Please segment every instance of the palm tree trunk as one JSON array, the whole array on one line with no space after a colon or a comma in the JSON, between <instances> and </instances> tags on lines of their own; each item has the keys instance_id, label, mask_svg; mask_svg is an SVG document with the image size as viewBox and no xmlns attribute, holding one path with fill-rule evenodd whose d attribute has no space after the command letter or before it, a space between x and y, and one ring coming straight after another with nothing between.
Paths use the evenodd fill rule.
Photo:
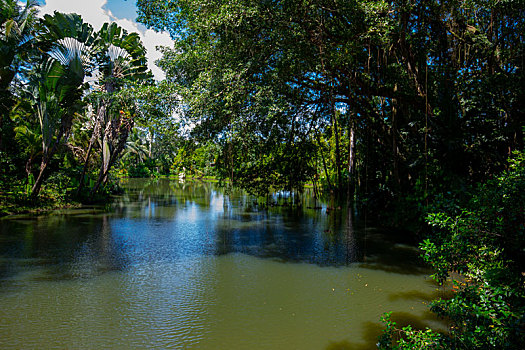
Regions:
<instances>
[{"instance_id":1,"label":"palm tree trunk","mask_svg":"<svg viewBox=\"0 0 525 350\"><path fill-rule=\"evenodd\" d=\"M37 197L41 189L41 184L42 186L44 172L47 167L50 158L48 155L44 155L42 159L41 165L40 169L39 174L32 188L31 192L31 196L34 200Z\"/></svg>"},{"instance_id":2,"label":"palm tree trunk","mask_svg":"<svg viewBox=\"0 0 525 350\"><path fill-rule=\"evenodd\" d=\"M79 179L79 185L77 189L76 194L78 196L83 188L84 184L85 176L87 169L88 163L92 149L93 143L91 140L86 154L86 156L83 168L81 175Z\"/></svg>"},{"instance_id":3,"label":"palm tree trunk","mask_svg":"<svg viewBox=\"0 0 525 350\"><path fill-rule=\"evenodd\" d=\"M79 185L76 192L77 196L79 195L84 185L84 181L90 156L92 151L93 145L96 139L96 138L100 124L100 116L102 112L103 114L105 109L106 108L102 107L97 116L97 119L93 128L92 134L86 155L82 173L79 180Z\"/></svg>"},{"instance_id":4,"label":"palm tree trunk","mask_svg":"<svg viewBox=\"0 0 525 350\"><path fill-rule=\"evenodd\" d=\"M104 172L102 169L101 171L97 180L97 181L92 189L91 189L90 193L90 197L92 200L94 196L98 190L101 184L105 183L107 180L107 172Z\"/></svg>"},{"instance_id":5,"label":"palm tree trunk","mask_svg":"<svg viewBox=\"0 0 525 350\"><path fill-rule=\"evenodd\" d=\"M121 152L124 150L129 133L133 127L133 120L119 119L110 122L104 133L103 146L103 159L98 179L90 194L91 199L96 193L101 186L105 185L108 179L108 175L110 170L118 158ZM107 155L104 150L107 146ZM115 136L115 131L117 132Z\"/></svg>"},{"instance_id":6,"label":"palm tree trunk","mask_svg":"<svg viewBox=\"0 0 525 350\"><path fill-rule=\"evenodd\" d=\"M398 132L397 99L392 99L392 124L391 128L392 136L392 143L393 165L393 172L395 192L396 197L399 193L400 182L399 171L399 160L398 149L397 136ZM397 91L397 84L395 84L394 91Z\"/></svg>"},{"instance_id":7,"label":"palm tree trunk","mask_svg":"<svg viewBox=\"0 0 525 350\"><path fill-rule=\"evenodd\" d=\"M31 191L31 196L34 200L37 197L40 191L43 180L44 172L57 149L64 133L60 133L57 137L53 145L50 150L44 143L43 146L43 153L41 165L39 174Z\"/></svg>"},{"instance_id":8,"label":"palm tree trunk","mask_svg":"<svg viewBox=\"0 0 525 350\"><path fill-rule=\"evenodd\" d=\"M117 159L118 155L121 151L121 149L116 149L114 148L110 154L109 159L106 166L104 163L101 165L101 169L97 181L92 189L90 193L90 196L92 199L100 187L105 185L106 184L108 179L109 171L112 167Z\"/></svg>"},{"instance_id":9,"label":"palm tree trunk","mask_svg":"<svg viewBox=\"0 0 525 350\"><path fill-rule=\"evenodd\" d=\"M26 173L28 177L28 179L31 174L31 171L33 159L33 155L30 155L30 156L27 162L26 161L25 169Z\"/></svg>"},{"instance_id":10,"label":"palm tree trunk","mask_svg":"<svg viewBox=\"0 0 525 350\"><path fill-rule=\"evenodd\" d=\"M107 139L109 135L104 135L105 140L103 139L102 145L103 150L102 151L102 163L100 169L99 175L97 181L93 187L90 192L90 198L92 199L98 190L101 184L106 183L109 170L111 168L112 164L111 160L112 156L112 152L111 148L108 152L108 155L105 155L104 144L105 142L109 145L105 147L109 147L110 140Z\"/></svg>"}]
</instances>

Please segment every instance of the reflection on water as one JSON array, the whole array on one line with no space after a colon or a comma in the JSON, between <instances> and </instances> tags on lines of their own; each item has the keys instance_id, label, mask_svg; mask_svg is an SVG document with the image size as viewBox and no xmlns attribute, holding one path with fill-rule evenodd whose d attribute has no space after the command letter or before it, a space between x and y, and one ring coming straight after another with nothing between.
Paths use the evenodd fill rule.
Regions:
<instances>
[{"instance_id":1,"label":"reflection on water","mask_svg":"<svg viewBox=\"0 0 525 350\"><path fill-rule=\"evenodd\" d=\"M333 211L306 209L315 205L310 197L304 195L302 208L277 205L265 209L258 206L253 198L234 191L227 194L213 184L171 182L167 180L127 180L127 193L116 199L109 211L89 207L35 218L20 217L0 222L0 348L73 348L92 349L105 348L140 349L144 348L263 349L337 349L373 348L381 327L378 321L383 312L391 310L401 319L414 319L422 326L438 323L427 314L425 303L440 292L425 276L428 272L418 262L416 249L400 241L399 236L361 225L354 225L355 219L347 209ZM276 195L271 201L280 204L287 200Z\"/></svg>"}]
</instances>

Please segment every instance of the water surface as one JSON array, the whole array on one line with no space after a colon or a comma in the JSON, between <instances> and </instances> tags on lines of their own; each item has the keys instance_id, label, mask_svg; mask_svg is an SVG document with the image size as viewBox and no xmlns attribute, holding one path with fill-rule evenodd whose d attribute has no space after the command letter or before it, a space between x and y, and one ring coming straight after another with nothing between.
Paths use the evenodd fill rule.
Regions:
<instances>
[{"instance_id":1,"label":"water surface","mask_svg":"<svg viewBox=\"0 0 525 350\"><path fill-rule=\"evenodd\" d=\"M215 185L206 183L181 183L162 180L128 180L124 185L127 191L108 208L85 208L36 217L22 216L0 220L0 349L101 349L173 349L190 348L215 349L373 349L382 328L379 320L382 313L392 310L399 321L423 326L440 324L429 314L426 303L440 293L427 276L429 272L420 263L417 250L403 239L404 235L375 228L364 220L353 217L351 210L316 210L307 208L320 205L307 196L302 197L303 207L277 206L262 208L250 197L235 191L226 193ZM276 195L272 200L281 204L287 200Z\"/></svg>"}]
</instances>

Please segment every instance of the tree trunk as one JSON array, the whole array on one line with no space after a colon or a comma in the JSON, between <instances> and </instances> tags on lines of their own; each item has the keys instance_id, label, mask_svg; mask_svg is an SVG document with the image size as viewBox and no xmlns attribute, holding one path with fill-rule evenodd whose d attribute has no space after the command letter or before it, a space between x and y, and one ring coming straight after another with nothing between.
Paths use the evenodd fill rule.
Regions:
<instances>
[{"instance_id":1,"label":"tree trunk","mask_svg":"<svg viewBox=\"0 0 525 350\"><path fill-rule=\"evenodd\" d=\"M76 192L77 196L78 196L83 188L85 179L85 175L87 170L88 163L92 149L93 143L94 142L90 141L86 155L83 168L81 175L79 179L79 185Z\"/></svg>"},{"instance_id":2,"label":"tree trunk","mask_svg":"<svg viewBox=\"0 0 525 350\"><path fill-rule=\"evenodd\" d=\"M107 162L103 160L100 171L98 179L90 193L90 197L93 198L93 197L96 193L100 187L101 185L105 185L107 182L109 171L113 165L113 164L116 159L115 149L113 147L113 149L109 151L109 158Z\"/></svg>"},{"instance_id":3,"label":"tree trunk","mask_svg":"<svg viewBox=\"0 0 525 350\"><path fill-rule=\"evenodd\" d=\"M354 123L352 119L349 124L350 124L349 131L349 149L348 170L348 174L347 201L349 201L353 197L354 191L354 184L355 162L355 132Z\"/></svg>"},{"instance_id":4,"label":"tree trunk","mask_svg":"<svg viewBox=\"0 0 525 350\"><path fill-rule=\"evenodd\" d=\"M337 117L336 113L334 108L333 113L333 124L335 136L336 150L335 154L336 158L335 160L337 173L337 180L338 184L336 196L339 200L341 197L342 184L341 163L340 148L339 131Z\"/></svg>"},{"instance_id":5,"label":"tree trunk","mask_svg":"<svg viewBox=\"0 0 525 350\"><path fill-rule=\"evenodd\" d=\"M108 179L109 171L116 161L120 153L125 147L129 133L133 127L133 121L129 119L125 119L121 115L118 119L110 121L104 132L103 145L103 159L98 180L90 193L91 199L96 193L101 185L105 185Z\"/></svg>"},{"instance_id":6,"label":"tree trunk","mask_svg":"<svg viewBox=\"0 0 525 350\"><path fill-rule=\"evenodd\" d=\"M332 187L327 169L326 161L324 155L321 144L321 142L319 134L317 134L318 142L321 154L321 156L326 177L330 193L331 191L332 193Z\"/></svg>"},{"instance_id":7,"label":"tree trunk","mask_svg":"<svg viewBox=\"0 0 525 350\"><path fill-rule=\"evenodd\" d=\"M102 183L105 183L107 180L107 174L111 166L111 159L114 148L112 144L113 139L114 139L113 135L116 131L117 127L114 127L117 121L111 120L106 120L106 109L104 103L100 108L99 114L100 128L101 130L103 120L106 126L102 132L102 129L100 133L101 139L101 157L102 159L99 174L99 176L95 185L90 192L90 198L92 199ZM109 90L109 87L106 88Z\"/></svg>"},{"instance_id":8,"label":"tree trunk","mask_svg":"<svg viewBox=\"0 0 525 350\"><path fill-rule=\"evenodd\" d=\"M99 175L97 181L92 189L91 189L90 193L90 197L92 200L94 196L98 190L101 184L105 184L105 183L107 180L107 172L103 172L103 170Z\"/></svg>"},{"instance_id":9,"label":"tree trunk","mask_svg":"<svg viewBox=\"0 0 525 350\"><path fill-rule=\"evenodd\" d=\"M2 138L3 134L2 130L3 118L3 113L4 112L0 113L0 152L2 149ZM1 106L2 108L5 106ZM1 99L1 95L0 97Z\"/></svg>"},{"instance_id":10,"label":"tree trunk","mask_svg":"<svg viewBox=\"0 0 525 350\"><path fill-rule=\"evenodd\" d=\"M37 197L41 189L41 184L42 186L44 172L47 167L50 158L48 155L44 155L42 159L41 165L40 169L39 174L32 188L31 192L31 196L34 200Z\"/></svg>"},{"instance_id":11,"label":"tree trunk","mask_svg":"<svg viewBox=\"0 0 525 350\"><path fill-rule=\"evenodd\" d=\"M151 127L148 129L149 133L149 145L148 156L151 161L152 158L152 149L153 143L154 133Z\"/></svg>"},{"instance_id":12,"label":"tree trunk","mask_svg":"<svg viewBox=\"0 0 525 350\"><path fill-rule=\"evenodd\" d=\"M98 190L101 184L105 184L107 181L107 177L110 167L111 169L112 163L111 159L114 151L114 148L110 146L111 141L110 137L110 133L111 121L104 133L102 144L102 163L100 169L99 176L95 185L92 189L90 193L90 197L93 198L95 194Z\"/></svg>"},{"instance_id":13,"label":"tree trunk","mask_svg":"<svg viewBox=\"0 0 525 350\"><path fill-rule=\"evenodd\" d=\"M106 107L102 106L101 109L97 115L97 120L96 118L95 124L93 128L92 134L86 155L83 168L82 173L79 179L79 185L76 192L77 196L78 196L83 188L84 184L85 176L90 156L92 151L93 145L96 139L97 134L99 130L100 124L100 117L101 113L104 113Z\"/></svg>"},{"instance_id":14,"label":"tree trunk","mask_svg":"<svg viewBox=\"0 0 525 350\"><path fill-rule=\"evenodd\" d=\"M33 160L33 156L31 155L26 163L25 168L26 173L28 177L28 179L31 174L32 164Z\"/></svg>"},{"instance_id":15,"label":"tree trunk","mask_svg":"<svg viewBox=\"0 0 525 350\"><path fill-rule=\"evenodd\" d=\"M395 195L397 196L399 191L400 183L399 171L398 164L399 163L398 156L397 133L398 135L397 126L397 99L392 99L392 125L391 129L392 133L392 143L393 165L393 169L394 185L396 189ZM397 91L397 83L394 88L394 91Z\"/></svg>"},{"instance_id":16,"label":"tree trunk","mask_svg":"<svg viewBox=\"0 0 525 350\"><path fill-rule=\"evenodd\" d=\"M60 143L61 139L65 132L61 132L57 137L51 149L48 148L43 141L43 153L41 165L39 174L31 191L31 196L34 200L37 197L40 191L43 180L44 172L58 147ZM64 130L63 127L60 129ZM61 124L64 125L64 122Z\"/></svg>"}]
</instances>

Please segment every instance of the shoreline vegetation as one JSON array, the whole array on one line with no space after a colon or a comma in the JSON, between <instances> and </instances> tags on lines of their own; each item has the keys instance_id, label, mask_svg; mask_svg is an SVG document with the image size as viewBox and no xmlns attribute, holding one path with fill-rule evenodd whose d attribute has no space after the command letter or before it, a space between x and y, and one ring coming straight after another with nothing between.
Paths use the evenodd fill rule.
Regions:
<instances>
[{"instance_id":1,"label":"shoreline vegetation","mask_svg":"<svg viewBox=\"0 0 525 350\"><path fill-rule=\"evenodd\" d=\"M6 192L0 191L0 218L2 218L13 215L26 214L33 214L38 215L48 213L57 210L76 208L80 208L83 204L57 192L49 191L42 191L44 192L38 199L34 199L28 194L21 192Z\"/></svg>"},{"instance_id":2,"label":"shoreline vegetation","mask_svg":"<svg viewBox=\"0 0 525 350\"><path fill-rule=\"evenodd\" d=\"M27 192L27 185L23 185L8 191L0 191L0 218L4 218L12 215L29 214L36 215L45 214L57 210L79 208L85 205L93 204L92 200L88 201L74 197L69 194L45 188L37 199L33 199ZM172 181L187 182L195 181L228 184L229 180L221 180L214 176L185 175L182 180L180 175L161 175L141 179L167 179ZM97 198L96 203L105 203L110 202L113 198L113 194L109 194L105 196ZM128 179L137 179L141 177L120 177L118 181L125 181ZM313 188L313 184L305 184L303 188Z\"/></svg>"}]
</instances>

